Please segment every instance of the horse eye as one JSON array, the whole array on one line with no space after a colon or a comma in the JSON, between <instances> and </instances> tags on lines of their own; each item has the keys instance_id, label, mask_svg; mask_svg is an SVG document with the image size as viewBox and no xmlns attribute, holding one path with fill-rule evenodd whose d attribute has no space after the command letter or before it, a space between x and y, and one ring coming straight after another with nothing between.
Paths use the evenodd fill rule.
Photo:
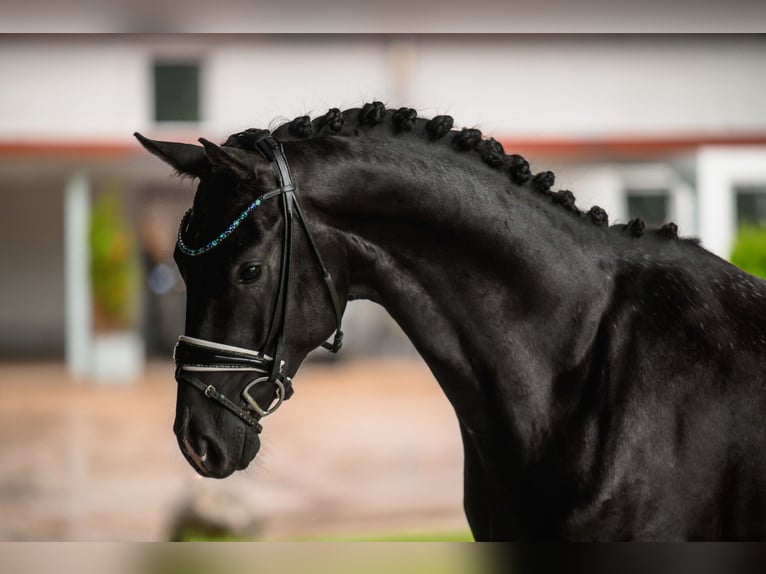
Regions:
<instances>
[{"instance_id":1,"label":"horse eye","mask_svg":"<svg viewBox=\"0 0 766 574\"><path fill-rule=\"evenodd\" d=\"M261 273L261 265L259 264L252 263L246 265L241 269L240 274L239 281L243 283L247 283L252 282L256 280L260 277Z\"/></svg>"}]
</instances>

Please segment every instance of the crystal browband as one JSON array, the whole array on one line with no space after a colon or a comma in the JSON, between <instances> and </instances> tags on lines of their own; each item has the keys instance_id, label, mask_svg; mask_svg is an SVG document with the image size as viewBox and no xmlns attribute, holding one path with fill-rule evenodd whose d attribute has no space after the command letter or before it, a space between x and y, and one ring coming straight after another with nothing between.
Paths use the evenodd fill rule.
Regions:
<instances>
[{"instance_id":1,"label":"crystal browband","mask_svg":"<svg viewBox=\"0 0 766 574\"><path fill-rule=\"evenodd\" d=\"M184 254L190 256L198 256L203 254L218 246L224 240L235 231L251 212L257 208L265 200L271 197L287 191L294 191L294 186L285 187L270 191L260 196L248 205L242 213L234 219L228 227L216 237L204 246L197 248L190 248L184 243L183 236L183 232L186 228L189 216L192 214L192 209L187 210L182 219L179 228L177 238L177 244L180 251Z\"/></svg>"}]
</instances>

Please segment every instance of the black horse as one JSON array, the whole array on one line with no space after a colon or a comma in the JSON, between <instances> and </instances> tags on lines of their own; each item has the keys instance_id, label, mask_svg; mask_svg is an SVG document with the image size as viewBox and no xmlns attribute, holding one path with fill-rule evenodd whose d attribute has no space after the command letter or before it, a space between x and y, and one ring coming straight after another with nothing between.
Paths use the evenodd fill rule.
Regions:
<instances>
[{"instance_id":1,"label":"black horse","mask_svg":"<svg viewBox=\"0 0 766 574\"><path fill-rule=\"evenodd\" d=\"M454 130L449 115L420 120L413 109L388 110L376 101L359 109L331 110L320 118L299 117L273 131L249 130L232 136L221 147L202 139L203 146L140 139L144 146L180 172L200 180L190 217L184 218L175 257L188 289L186 336L182 338L175 432L182 450L199 474L221 478L247 466L259 450L259 420L273 400L290 397L290 380L307 354L333 334L346 300L369 299L383 305L407 334L436 377L457 414L465 452L465 512L476 540L540 539L603 540L763 539L766 529L766 284L706 251L694 240L678 239L675 224L648 231L640 219L609 227L603 209L578 210L571 191L552 191L552 172L531 173L527 162L474 129ZM262 383L242 393L253 377L243 366L261 374ZM290 215L304 223L289 238Z\"/></svg>"}]
</instances>

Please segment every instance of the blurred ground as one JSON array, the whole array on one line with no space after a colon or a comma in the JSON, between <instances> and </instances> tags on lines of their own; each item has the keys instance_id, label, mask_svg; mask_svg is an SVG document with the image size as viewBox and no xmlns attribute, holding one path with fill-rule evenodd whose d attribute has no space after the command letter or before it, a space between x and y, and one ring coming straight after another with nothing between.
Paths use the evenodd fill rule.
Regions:
<instances>
[{"instance_id":1,"label":"blurred ground","mask_svg":"<svg viewBox=\"0 0 766 574\"><path fill-rule=\"evenodd\" d=\"M360 360L330 364L307 363L296 378L296 396L266 421L261 455L249 469L223 481L199 478L180 455L171 431L176 393L171 363L150 363L145 378L132 385L99 386L69 380L62 365L0 365L0 540L166 540L177 508L192 496L208 513L224 512L244 524L257 522L262 538L282 539L321 534L351 535L381 531L418 530L455 530L467 528L462 509L462 452L455 414L425 366L418 359Z\"/></svg>"}]
</instances>

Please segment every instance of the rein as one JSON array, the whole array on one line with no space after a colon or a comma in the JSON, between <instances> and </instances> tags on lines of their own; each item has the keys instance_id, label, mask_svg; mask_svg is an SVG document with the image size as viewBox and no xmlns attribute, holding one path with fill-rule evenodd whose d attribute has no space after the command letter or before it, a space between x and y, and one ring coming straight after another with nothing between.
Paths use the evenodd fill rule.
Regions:
<instances>
[{"instance_id":1,"label":"rein","mask_svg":"<svg viewBox=\"0 0 766 574\"><path fill-rule=\"evenodd\" d=\"M231 234L250 213L268 199L279 196L284 221L279 284L268 335L261 351L256 351L183 335L179 337L173 353L176 369L175 377L178 383L188 383L200 390L207 397L233 413L258 432L262 431L259 419L272 413L293 394L292 381L282 372L284 365L283 356L285 341L285 329L294 219L299 221L322 274L336 319L336 328L332 342L326 341L320 346L334 353L339 352L343 341L341 305L333 280L323 261L294 193L295 189L282 145L269 133L254 142L255 149L270 163L277 182L277 187L259 196L218 236L203 247L191 249L182 241L192 209L184 215L179 228L177 246L182 253L188 256L199 256L216 247ZM240 404L229 399L213 386L205 384L195 374L205 372L252 372L260 375L248 383L242 391ZM276 398L264 409L249 393L250 389L261 383L270 383L276 386ZM271 347L274 351L271 356L265 353Z\"/></svg>"}]
</instances>

